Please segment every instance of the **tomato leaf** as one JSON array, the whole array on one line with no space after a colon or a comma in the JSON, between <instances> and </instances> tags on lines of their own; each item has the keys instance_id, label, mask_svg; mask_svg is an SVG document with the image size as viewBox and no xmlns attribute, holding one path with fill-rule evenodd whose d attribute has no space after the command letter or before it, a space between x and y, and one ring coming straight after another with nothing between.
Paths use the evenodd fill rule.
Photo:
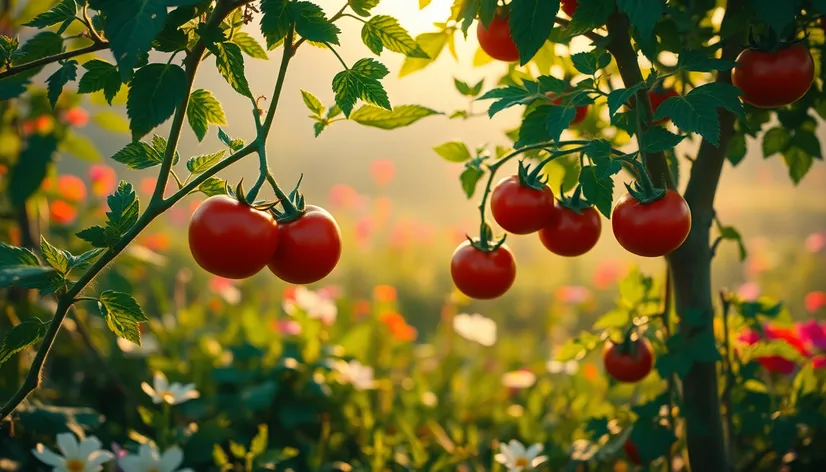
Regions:
<instances>
[{"instance_id":1,"label":"tomato leaf","mask_svg":"<svg viewBox=\"0 0 826 472\"><path fill-rule=\"evenodd\" d=\"M517 149L525 146L542 142L549 141L550 137L548 131L548 117L552 108L561 108L546 105L542 105L530 112L523 120L519 130L518 139L514 145Z\"/></svg>"},{"instance_id":2,"label":"tomato leaf","mask_svg":"<svg viewBox=\"0 0 826 472\"><path fill-rule=\"evenodd\" d=\"M65 30L69 23L73 21L78 12L75 0L62 0L49 10L40 14L25 24L25 26L42 29L60 23L67 23L61 27L61 29L58 34L62 34Z\"/></svg>"},{"instance_id":3,"label":"tomato leaf","mask_svg":"<svg viewBox=\"0 0 826 472\"><path fill-rule=\"evenodd\" d=\"M696 362L718 362L723 359L719 352L717 347L716 340L712 331L706 330L695 333L690 337L686 345L686 351Z\"/></svg>"},{"instance_id":4,"label":"tomato leaf","mask_svg":"<svg viewBox=\"0 0 826 472\"><path fill-rule=\"evenodd\" d=\"M245 143L242 139L238 138L232 138L221 128L219 128L218 135L219 140L228 147L229 147L231 151L236 152L243 148Z\"/></svg>"},{"instance_id":5,"label":"tomato leaf","mask_svg":"<svg viewBox=\"0 0 826 472\"><path fill-rule=\"evenodd\" d=\"M593 75L601 68L603 68L610 64L611 58L610 54L598 50L594 50L589 52L583 52L571 55L571 59L575 68L584 75Z\"/></svg>"},{"instance_id":6,"label":"tomato leaf","mask_svg":"<svg viewBox=\"0 0 826 472\"><path fill-rule=\"evenodd\" d=\"M13 246L3 242L0 242L0 268L11 266L39 266L39 262L36 256L29 249Z\"/></svg>"},{"instance_id":7,"label":"tomato leaf","mask_svg":"<svg viewBox=\"0 0 826 472\"><path fill-rule=\"evenodd\" d=\"M468 199L472 198L475 192L478 183L484 175L484 171L475 166L468 166L462 173L460 176L461 185L464 192Z\"/></svg>"},{"instance_id":8,"label":"tomato leaf","mask_svg":"<svg viewBox=\"0 0 826 472\"><path fill-rule=\"evenodd\" d=\"M620 172L622 168L622 164L619 160L611 158L612 147L609 141L602 139L590 141L584 150L585 154L593 161L597 168L597 179L604 179L609 178Z\"/></svg>"},{"instance_id":9,"label":"tomato leaf","mask_svg":"<svg viewBox=\"0 0 826 472\"><path fill-rule=\"evenodd\" d=\"M482 100L497 99L491 105L488 111L489 117L493 117L496 113L515 105L528 104L539 98L544 98L542 95L538 94L536 89L532 90L528 90L523 82L523 86L512 85L505 87L490 90L475 100ZM525 81L530 84L534 82Z\"/></svg>"},{"instance_id":10,"label":"tomato leaf","mask_svg":"<svg viewBox=\"0 0 826 472\"><path fill-rule=\"evenodd\" d=\"M45 262L59 273L65 275L69 270L70 254L66 251L58 249L51 244L41 235L40 244L40 248Z\"/></svg>"},{"instance_id":11,"label":"tomato leaf","mask_svg":"<svg viewBox=\"0 0 826 472\"><path fill-rule=\"evenodd\" d=\"M73 60L65 62L51 75L46 79L47 85L47 91L50 104L54 108L59 97L62 92L65 85L70 82L76 80L77 76L77 62Z\"/></svg>"},{"instance_id":12,"label":"tomato leaf","mask_svg":"<svg viewBox=\"0 0 826 472\"><path fill-rule=\"evenodd\" d=\"M194 90L190 95L187 110L187 118L190 125L198 140L202 142L206 135L209 124L222 125L227 124L225 114L220 102L214 96L210 91L202 89Z\"/></svg>"},{"instance_id":13,"label":"tomato leaf","mask_svg":"<svg viewBox=\"0 0 826 472\"><path fill-rule=\"evenodd\" d=\"M78 83L78 92L82 94L87 94L96 92L102 90L106 101L111 105L112 101L120 90L122 85L121 77L116 67L108 62L98 59L94 59L84 63L83 67L86 71Z\"/></svg>"},{"instance_id":14,"label":"tomato leaf","mask_svg":"<svg viewBox=\"0 0 826 472\"><path fill-rule=\"evenodd\" d=\"M480 94L484 83L484 79L472 86L466 82L462 81L458 79L454 78L454 84L457 90L461 94L465 96L471 97L475 97Z\"/></svg>"},{"instance_id":15,"label":"tomato leaf","mask_svg":"<svg viewBox=\"0 0 826 472\"><path fill-rule=\"evenodd\" d=\"M762 147L764 158L768 158L775 154L784 152L788 147L791 139L791 135L787 129L780 127L775 127L766 131L763 137Z\"/></svg>"},{"instance_id":16,"label":"tomato leaf","mask_svg":"<svg viewBox=\"0 0 826 472\"><path fill-rule=\"evenodd\" d=\"M554 18L559 9L560 0L513 0L510 4L510 16L509 21L511 36L519 51L520 65L524 65L528 63L547 40L552 30L554 22L548 20Z\"/></svg>"},{"instance_id":17,"label":"tomato leaf","mask_svg":"<svg viewBox=\"0 0 826 472\"><path fill-rule=\"evenodd\" d=\"M749 5L759 20L767 24L777 33L783 33L786 28L794 21L796 11L799 7L796 2L790 1L778 2L774 0L749 0Z\"/></svg>"},{"instance_id":18,"label":"tomato leaf","mask_svg":"<svg viewBox=\"0 0 826 472\"><path fill-rule=\"evenodd\" d=\"M421 57L406 57L399 72L399 77L403 77L426 67L435 61L438 57L451 37L447 31L441 31L443 32L424 33L416 37L415 40L419 47L427 56L427 58Z\"/></svg>"},{"instance_id":19,"label":"tomato leaf","mask_svg":"<svg viewBox=\"0 0 826 472\"><path fill-rule=\"evenodd\" d=\"M362 29L361 36L364 43L374 54L379 55L385 47L391 51L403 54L409 57L424 58L429 58L429 57L403 27L401 27L396 19L387 15L377 15L365 23Z\"/></svg>"},{"instance_id":20,"label":"tomato leaf","mask_svg":"<svg viewBox=\"0 0 826 472\"><path fill-rule=\"evenodd\" d=\"M125 164L131 169L139 170L153 167L162 163L163 157L155 148L144 142L139 141L130 143L111 157L116 161Z\"/></svg>"},{"instance_id":21,"label":"tomato leaf","mask_svg":"<svg viewBox=\"0 0 826 472\"><path fill-rule=\"evenodd\" d=\"M656 153L671 149L678 145L686 137L672 133L664 128L656 126L645 131L642 138L642 150L647 153Z\"/></svg>"},{"instance_id":22,"label":"tomato leaf","mask_svg":"<svg viewBox=\"0 0 826 472\"><path fill-rule=\"evenodd\" d=\"M189 159L186 164L188 170L193 174L201 173L207 170L222 159L227 151L224 150L208 154L196 156Z\"/></svg>"},{"instance_id":23,"label":"tomato leaf","mask_svg":"<svg viewBox=\"0 0 826 472\"><path fill-rule=\"evenodd\" d=\"M13 168L7 187L12 205L17 206L23 205L28 198L39 188L47 173L47 169L52 160L57 147L57 139L54 134L43 135L37 134L29 137L26 141L25 147L19 157L17 163Z\"/></svg>"},{"instance_id":24,"label":"tomato leaf","mask_svg":"<svg viewBox=\"0 0 826 472\"><path fill-rule=\"evenodd\" d=\"M181 100L185 96L187 88L187 77L183 69L176 65L169 64L153 63L139 69L135 72L128 95L127 106L127 115L129 116L133 139L137 140L144 136L171 116Z\"/></svg>"},{"instance_id":25,"label":"tomato leaf","mask_svg":"<svg viewBox=\"0 0 826 472\"><path fill-rule=\"evenodd\" d=\"M677 68L684 71L703 72L724 71L731 70L737 63L734 61L724 59L716 58L701 51L687 49L681 51L678 56Z\"/></svg>"},{"instance_id":26,"label":"tomato leaf","mask_svg":"<svg viewBox=\"0 0 826 472\"><path fill-rule=\"evenodd\" d=\"M626 105L631 98L639 89L643 87L643 84L638 84L629 88L617 89L610 92L607 98L607 103L609 107L609 114L613 119L618 109L624 105Z\"/></svg>"},{"instance_id":27,"label":"tomato leaf","mask_svg":"<svg viewBox=\"0 0 826 472\"><path fill-rule=\"evenodd\" d=\"M677 438L671 430L652 421L648 421L642 419L635 422L633 428L629 437L631 442L636 446L641 460L645 463L649 463L667 454L673 443L677 441Z\"/></svg>"},{"instance_id":28,"label":"tomato leaf","mask_svg":"<svg viewBox=\"0 0 826 472\"><path fill-rule=\"evenodd\" d=\"M568 128L576 115L576 107L572 105L567 106L555 106L549 107L547 115L546 122L548 136L551 140L558 141L562 132Z\"/></svg>"},{"instance_id":29,"label":"tomato leaf","mask_svg":"<svg viewBox=\"0 0 826 472\"><path fill-rule=\"evenodd\" d=\"M305 105L313 114L315 116L320 118L326 109L317 97L311 93L301 89L302 98Z\"/></svg>"},{"instance_id":30,"label":"tomato leaf","mask_svg":"<svg viewBox=\"0 0 826 472\"><path fill-rule=\"evenodd\" d=\"M251 36L241 31L237 31L232 37L231 42L239 47L242 52L251 57L257 59L268 60L267 54L263 47Z\"/></svg>"},{"instance_id":31,"label":"tomato leaf","mask_svg":"<svg viewBox=\"0 0 826 472\"><path fill-rule=\"evenodd\" d=\"M488 28L495 16L498 5L498 0L480 0L479 9L479 19L486 29Z\"/></svg>"},{"instance_id":32,"label":"tomato leaf","mask_svg":"<svg viewBox=\"0 0 826 472\"><path fill-rule=\"evenodd\" d=\"M245 76L245 68L243 55L239 46L230 42L215 43L210 49L215 56L215 60L216 66L219 72L235 91L244 96L248 97L252 96L248 82Z\"/></svg>"},{"instance_id":33,"label":"tomato leaf","mask_svg":"<svg viewBox=\"0 0 826 472\"><path fill-rule=\"evenodd\" d=\"M47 325L42 322L39 318L34 317L28 319L14 327L7 332L0 347L0 365L9 360L13 355L38 342L42 339L47 330Z\"/></svg>"},{"instance_id":34,"label":"tomato leaf","mask_svg":"<svg viewBox=\"0 0 826 472\"><path fill-rule=\"evenodd\" d=\"M427 116L438 115L443 113L418 105L401 105L389 110L370 105L364 105L350 115L349 119L365 126L369 126L387 130L399 128L410 125Z\"/></svg>"},{"instance_id":35,"label":"tomato leaf","mask_svg":"<svg viewBox=\"0 0 826 472\"><path fill-rule=\"evenodd\" d=\"M616 5L614 0L580 0L571 22L566 31L570 34L581 34L602 26L605 24L608 18L615 9Z\"/></svg>"},{"instance_id":36,"label":"tomato leaf","mask_svg":"<svg viewBox=\"0 0 826 472\"><path fill-rule=\"evenodd\" d=\"M298 1L296 2L290 2L288 7L290 15L295 24L296 33L310 41L319 42L325 42L338 45L339 43L338 35L341 31L337 26L329 21L325 16L323 11L319 6L307 1Z\"/></svg>"},{"instance_id":37,"label":"tomato leaf","mask_svg":"<svg viewBox=\"0 0 826 472\"><path fill-rule=\"evenodd\" d=\"M92 246L100 248L110 247L137 222L139 214L139 202L131 184L122 180L115 193L106 199L110 210L106 213L107 217L106 227L92 226L77 233L78 237L89 242Z\"/></svg>"},{"instance_id":38,"label":"tomato leaf","mask_svg":"<svg viewBox=\"0 0 826 472\"><path fill-rule=\"evenodd\" d=\"M379 4L380 0L350 0L350 6L356 14L366 17L370 16L370 10L375 7Z\"/></svg>"},{"instance_id":39,"label":"tomato leaf","mask_svg":"<svg viewBox=\"0 0 826 472\"><path fill-rule=\"evenodd\" d=\"M470 160L472 157L470 150L463 142L452 141L451 142L447 142L433 148L438 155L450 162L464 162Z\"/></svg>"},{"instance_id":40,"label":"tomato leaf","mask_svg":"<svg viewBox=\"0 0 826 472\"><path fill-rule=\"evenodd\" d=\"M215 177L210 177L203 182L199 187L198 190L208 196L221 195L225 195L227 187L227 182L222 179Z\"/></svg>"},{"instance_id":41,"label":"tomato leaf","mask_svg":"<svg viewBox=\"0 0 826 472\"><path fill-rule=\"evenodd\" d=\"M783 158L788 170L790 176L795 185L799 184L802 179L808 172L810 170L813 163L813 157L801 148L794 146L790 146L783 154Z\"/></svg>"},{"instance_id":42,"label":"tomato leaf","mask_svg":"<svg viewBox=\"0 0 826 472\"><path fill-rule=\"evenodd\" d=\"M789 142L789 145L798 148L814 158L822 160L823 158L821 147L817 135L811 131L804 129L796 129L792 137Z\"/></svg>"},{"instance_id":43,"label":"tomato leaf","mask_svg":"<svg viewBox=\"0 0 826 472\"><path fill-rule=\"evenodd\" d=\"M726 157L733 166L737 166L744 158L747 152L746 139L744 134L738 134L733 136L729 143L729 146L727 150Z\"/></svg>"},{"instance_id":44,"label":"tomato leaf","mask_svg":"<svg viewBox=\"0 0 826 472\"><path fill-rule=\"evenodd\" d=\"M98 304L100 310L106 321L108 326L117 336L122 337L138 345L141 345L140 331L137 324L149 321L136 301L129 294L108 290L101 293Z\"/></svg>"},{"instance_id":45,"label":"tomato leaf","mask_svg":"<svg viewBox=\"0 0 826 472\"><path fill-rule=\"evenodd\" d=\"M664 101L655 112L654 121L666 118L670 118L681 130L698 133L705 139L715 146L719 145L720 126L717 108L723 108L744 118L743 106L739 99L740 91L732 85L720 82L714 82L699 86L684 96L671 97Z\"/></svg>"},{"instance_id":46,"label":"tomato leaf","mask_svg":"<svg viewBox=\"0 0 826 472\"><path fill-rule=\"evenodd\" d=\"M619 10L627 15L631 24L635 27L641 39L645 40L651 38L654 33L654 28L658 20L665 15L665 2L662 0L617 0L617 6Z\"/></svg>"},{"instance_id":47,"label":"tomato leaf","mask_svg":"<svg viewBox=\"0 0 826 472\"><path fill-rule=\"evenodd\" d=\"M260 5L261 13L260 28L263 35L266 39L268 49L274 49L286 36L291 27L291 20L289 8L290 2L287 0L261 0Z\"/></svg>"},{"instance_id":48,"label":"tomato leaf","mask_svg":"<svg viewBox=\"0 0 826 472\"><path fill-rule=\"evenodd\" d=\"M600 170L598 167L589 165L582 168L579 179L583 194L587 200L593 204L605 217L610 219L610 215L613 201L613 193L614 181L609 177L600 177Z\"/></svg>"},{"instance_id":49,"label":"tomato leaf","mask_svg":"<svg viewBox=\"0 0 826 472\"><path fill-rule=\"evenodd\" d=\"M358 61L349 69L340 72L334 77L332 85L336 94L335 100L344 113L348 118L356 102L359 98L368 103L390 110L391 106L386 93L379 80L386 76L389 72L385 66L377 61L365 58Z\"/></svg>"}]
</instances>

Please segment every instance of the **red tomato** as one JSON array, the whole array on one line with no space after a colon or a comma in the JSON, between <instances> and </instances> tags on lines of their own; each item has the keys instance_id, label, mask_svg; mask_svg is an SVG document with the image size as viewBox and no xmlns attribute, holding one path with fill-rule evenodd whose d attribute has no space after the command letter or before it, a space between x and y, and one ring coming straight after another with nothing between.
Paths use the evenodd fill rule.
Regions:
<instances>
[{"instance_id":1,"label":"red tomato","mask_svg":"<svg viewBox=\"0 0 826 472\"><path fill-rule=\"evenodd\" d=\"M320 280L327 276L337 266L341 253L341 235L339 227L333 217L325 209L312 205L308 205L304 214L296 220L280 224L280 241L277 249L268 266L273 273L284 281L295 284L309 284Z\"/></svg>"},{"instance_id":2,"label":"red tomato","mask_svg":"<svg viewBox=\"0 0 826 472\"><path fill-rule=\"evenodd\" d=\"M589 106L587 105L576 107L576 114L574 118L570 124L573 125L577 124L581 122L586 118L588 111ZM561 105L562 102L561 97L551 101L556 105ZM553 93L549 92L545 94L550 98L553 98Z\"/></svg>"},{"instance_id":3,"label":"red tomato","mask_svg":"<svg viewBox=\"0 0 826 472\"><path fill-rule=\"evenodd\" d=\"M601 220L597 211L592 207L585 208L579 213L571 209L557 205L555 214L550 223L539 231L539 238L543 245L554 254L569 257L579 256L586 253L595 246L599 239L601 231Z\"/></svg>"},{"instance_id":4,"label":"red tomato","mask_svg":"<svg viewBox=\"0 0 826 472\"><path fill-rule=\"evenodd\" d=\"M638 449L630 439L627 439L623 445L623 449L628 460L634 464L638 466L642 465L642 461L639 455Z\"/></svg>"},{"instance_id":5,"label":"red tomato","mask_svg":"<svg viewBox=\"0 0 826 472\"><path fill-rule=\"evenodd\" d=\"M491 212L497 223L505 230L514 234L529 234L539 230L550 222L555 212L555 204L553 191L546 185L541 191L521 184L517 175L512 175L501 180L494 188L491 195Z\"/></svg>"},{"instance_id":6,"label":"red tomato","mask_svg":"<svg viewBox=\"0 0 826 472\"><path fill-rule=\"evenodd\" d=\"M640 203L631 194L626 194L618 200L613 210L611 219L614 235L622 247L634 254L646 257L658 257L663 256L675 250L681 246L687 237L691 228L691 213L687 203L676 191L668 189L664 197L647 204Z\"/></svg>"},{"instance_id":7,"label":"red tomato","mask_svg":"<svg viewBox=\"0 0 826 472\"><path fill-rule=\"evenodd\" d=\"M579 5L578 0L562 0L561 5L562 10L570 17L574 17L573 16Z\"/></svg>"},{"instance_id":8,"label":"red tomato","mask_svg":"<svg viewBox=\"0 0 826 472\"><path fill-rule=\"evenodd\" d=\"M647 339L643 338L631 343L629 352L619 352L620 344L615 344L609 340L604 344L603 358L604 366L607 373L614 379L619 382L632 383L638 382L646 377L652 369L653 365L653 357L651 345Z\"/></svg>"},{"instance_id":9,"label":"red tomato","mask_svg":"<svg viewBox=\"0 0 826 472\"><path fill-rule=\"evenodd\" d=\"M742 101L761 108L772 108L786 106L796 101L804 96L810 87L814 79L815 68L813 59L808 49L802 43L796 43L786 48L771 52L748 49L743 51L737 58L738 65L732 71L732 83L742 91Z\"/></svg>"},{"instance_id":10,"label":"red tomato","mask_svg":"<svg viewBox=\"0 0 826 472\"><path fill-rule=\"evenodd\" d=\"M193 214L189 223L188 233L190 250L195 261L206 271L225 278L240 279L254 275L264 267L276 251L279 239L279 227L270 214L253 208L225 195L209 197L199 205Z\"/></svg>"},{"instance_id":11,"label":"red tomato","mask_svg":"<svg viewBox=\"0 0 826 472\"><path fill-rule=\"evenodd\" d=\"M519 55L518 50L510 34L509 15L497 16L493 19L488 28L485 28L481 21L477 25L477 37L481 48L492 58L505 62L514 62L519 60Z\"/></svg>"},{"instance_id":12,"label":"red tomato","mask_svg":"<svg viewBox=\"0 0 826 472\"><path fill-rule=\"evenodd\" d=\"M513 284L516 274L516 266L514 258L509 248L505 244L492 252L484 252L472 246L469 241L465 241L457 247L453 254L450 267L452 279L459 290L469 297L477 299L492 299L503 295Z\"/></svg>"},{"instance_id":13,"label":"red tomato","mask_svg":"<svg viewBox=\"0 0 826 472\"><path fill-rule=\"evenodd\" d=\"M669 98L679 96L679 94L676 90L672 89L664 89L659 91L653 90L649 91L648 94L652 107L652 112L656 114L656 111L663 102ZM657 120L654 124L659 124L668 121L668 118L662 118L664 119Z\"/></svg>"}]
</instances>

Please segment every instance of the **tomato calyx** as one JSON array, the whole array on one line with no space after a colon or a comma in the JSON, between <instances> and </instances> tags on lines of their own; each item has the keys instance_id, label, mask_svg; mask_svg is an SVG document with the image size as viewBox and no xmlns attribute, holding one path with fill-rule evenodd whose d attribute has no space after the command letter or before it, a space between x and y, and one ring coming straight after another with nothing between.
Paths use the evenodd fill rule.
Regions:
<instances>
[{"instance_id":1,"label":"tomato calyx","mask_svg":"<svg viewBox=\"0 0 826 472\"><path fill-rule=\"evenodd\" d=\"M666 196L667 189L655 187L648 174L644 166L637 159L629 159L625 162L630 162L633 166L637 175L637 180L632 184L625 183L626 189L631 196L642 204L649 204Z\"/></svg>"},{"instance_id":2,"label":"tomato calyx","mask_svg":"<svg viewBox=\"0 0 826 472\"><path fill-rule=\"evenodd\" d=\"M227 186L227 192L231 197L235 199L243 206L251 208L260 211L271 211L281 200L271 201L257 201L249 202L243 186L243 177L238 183L234 189Z\"/></svg>"},{"instance_id":3,"label":"tomato calyx","mask_svg":"<svg viewBox=\"0 0 826 472\"><path fill-rule=\"evenodd\" d=\"M547 176L539 174L544 166L540 165L536 166L532 171L529 165L525 164L523 160L519 160L517 175L521 186L530 188L538 191L542 191L545 189L547 182Z\"/></svg>"},{"instance_id":4,"label":"tomato calyx","mask_svg":"<svg viewBox=\"0 0 826 472\"><path fill-rule=\"evenodd\" d=\"M281 209L273 208L271 210L275 217L278 223L288 223L297 220L303 216L306 212L307 207L305 198L299 190L300 185L303 179L303 172L294 188L286 198L281 200Z\"/></svg>"},{"instance_id":5,"label":"tomato calyx","mask_svg":"<svg viewBox=\"0 0 826 472\"><path fill-rule=\"evenodd\" d=\"M572 210L578 215L582 215L583 211L593 206L588 200L582 197L582 190L580 185L577 185L571 197L566 197L564 194L564 184L560 186L560 190L558 200L560 206Z\"/></svg>"},{"instance_id":6,"label":"tomato calyx","mask_svg":"<svg viewBox=\"0 0 826 472\"><path fill-rule=\"evenodd\" d=\"M632 357L636 357L638 345L641 341L641 334L638 333L636 325L632 323L625 331L622 342L617 345L616 350L618 354L631 356ZM637 338L638 339L632 339L633 333L637 333Z\"/></svg>"},{"instance_id":7,"label":"tomato calyx","mask_svg":"<svg viewBox=\"0 0 826 472\"><path fill-rule=\"evenodd\" d=\"M808 32L802 37L798 38L795 30L791 31L785 38L780 38L774 30L770 29L768 33L764 35L755 35L754 31L750 30L746 45L742 49L747 49L764 52L773 53L790 47L796 44L801 43L808 39L809 34Z\"/></svg>"},{"instance_id":8,"label":"tomato calyx","mask_svg":"<svg viewBox=\"0 0 826 472\"><path fill-rule=\"evenodd\" d=\"M507 236L507 234L503 235L502 237L497 239L495 238L491 227L486 223L482 223L480 230L480 238L473 238L468 235L465 236L472 246L480 251L487 253L493 252L497 250L505 244Z\"/></svg>"}]
</instances>

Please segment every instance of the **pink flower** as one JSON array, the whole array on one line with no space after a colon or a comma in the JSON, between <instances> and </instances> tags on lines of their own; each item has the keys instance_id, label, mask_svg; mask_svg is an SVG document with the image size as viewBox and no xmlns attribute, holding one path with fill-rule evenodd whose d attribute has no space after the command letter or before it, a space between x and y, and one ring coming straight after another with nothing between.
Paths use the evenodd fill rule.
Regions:
<instances>
[{"instance_id":1,"label":"pink flower","mask_svg":"<svg viewBox=\"0 0 826 472\"><path fill-rule=\"evenodd\" d=\"M359 246L366 246L370 239L373 233L373 224L372 217L368 216L364 216L358 219L355 226L355 235Z\"/></svg>"},{"instance_id":2,"label":"pink flower","mask_svg":"<svg viewBox=\"0 0 826 472\"><path fill-rule=\"evenodd\" d=\"M321 297L333 300L340 298L342 294L342 290L340 286L334 285L328 285L318 289L316 292Z\"/></svg>"},{"instance_id":3,"label":"pink flower","mask_svg":"<svg viewBox=\"0 0 826 472\"><path fill-rule=\"evenodd\" d=\"M822 369L826 368L826 355L817 355L819 356L814 356L812 359L812 364L815 369Z\"/></svg>"},{"instance_id":4,"label":"pink flower","mask_svg":"<svg viewBox=\"0 0 826 472\"><path fill-rule=\"evenodd\" d=\"M822 251L826 245L826 233L820 232L818 233L813 233L808 236L805 241L805 246L808 251L812 253L816 253Z\"/></svg>"},{"instance_id":5,"label":"pink flower","mask_svg":"<svg viewBox=\"0 0 826 472\"><path fill-rule=\"evenodd\" d=\"M826 306L826 292L822 291L812 291L805 296L804 302L807 312L814 313L820 310Z\"/></svg>"},{"instance_id":6,"label":"pink flower","mask_svg":"<svg viewBox=\"0 0 826 472\"><path fill-rule=\"evenodd\" d=\"M385 159L378 159L371 162L370 169L374 182L380 186L385 186L392 182L392 181L395 176L395 166L393 161Z\"/></svg>"},{"instance_id":7,"label":"pink flower","mask_svg":"<svg viewBox=\"0 0 826 472\"><path fill-rule=\"evenodd\" d=\"M232 280L217 276L210 277L208 284L209 290L213 293L219 294L224 301L231 305L234 305L240 302L241 298L241 293Z\"/></svg>"},{"instance_id":8,"label":"pink flower","mask_svg":"<svg viewBox=\"0 0 826 472\"><path fill-rule=\"evenodd\" d=\"M760 286L755 282L748 282L741 285L738 290L738 294L743 300L748 301L754 301L760 296L761 290Z\"/></svg>"},{"instance_id":9,"label":"pink flower","mask_svg":"<svg viewBox=\"0 0 826 472\"><path fill-rule=\"evenodd\" d=\"M345 184L335 184L330 189L328 196L330 202L332 206L344 209L352 208L355 204L358 196L357 192L350 186Z\"/></svg>"},{"instance_id":10,"label":"pink flower","mask_svg":"<svg viewBox=\"0 0 826 472\"><path fill-rule=\"evenodd\" d=\"M622 275L623 269L622 263L617 260L604 259L599 262L593 274L593 284L598 289L605 289L614 285Z\"/></svg>"},{"instance_id":11,"label":"pink flower","mask_svg":"<svg viewBox=\"0 0 826 472\"><path fill-rule=\"evenodd\" d=\"M294 336L299 335L302 331L301 326L297 321L290 319L281 319L276 322L276 331L283 334Z\"/></svg>"},{"instance_id":12,"label":"pink flower","mask_svg":"<svg viewBox=\"0 0 826 472\"><path fill-rule=\"evenodd\" d=\"M590 298L591 294L590 290L586 287L582 286L562 286L557 289L555 293L556 299L564 303L577 304L583 303Z\"/></svg>"},{"instance_id":13,"label":"pink flower","mask_svg":"<svg viewBox=\"0 0 826 472\"><path fill-rule=\"evenodd\" d=\"M91 188L93 195L100 197L104 197L113 192L117 184L117 178L115 170L110 166L101 164L97 164L90 167L89 172L89 176L91 183Z\"/></svg>"},{"instance_id":14,"label":"pink flower","mask_svg":"<svg viewBox=\"0 0 826 472\"><path fill-rule=\"evenodd\" d=\"M810 320L803 323L797 323L795 329L799 337L808 349L815 349L826 350L826 323L820 324L815 320Z\"/></svg>"},{"instance_id":15,"label":"pink flower","mask_svg":"<svg viewBox=\"0 0 826 472\"><path fill-rule=\"evenodd\" d=\"M65 112L62 117L65 122L70 125L76 127L83 127L87 125L89 120L89 116L87 111L80 107L73 107Z\"/></svg>"},{"instance_id":16,"label":"pink flower","mask_svg":"<svg viewBox=\"0 0 826 472\"><path fill-rule=\"evenodd\" d=\"M803 357L809 357L810 353L794 329L766 325L764 329L766 340L782 340L797 350ZM797 366L795 362L780 356L765 356L756 358L756 360L765 369L770 372L780 373L786 375L792 374L795 370ZM751 345L761 340L759 333L748 330L739 336L739 340L744 343Z\"/></svg>"}]
</instances>

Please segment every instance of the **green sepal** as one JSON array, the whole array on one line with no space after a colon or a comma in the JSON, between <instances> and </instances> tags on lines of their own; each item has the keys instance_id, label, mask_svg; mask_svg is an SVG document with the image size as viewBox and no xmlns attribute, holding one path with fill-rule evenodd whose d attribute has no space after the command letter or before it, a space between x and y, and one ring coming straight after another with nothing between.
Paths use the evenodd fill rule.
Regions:
<instances>
[{"instance_id":1,"label":"green sepal","mask_svg":"<svg viewBox=\"0 0 826 472\"><path fill-rule=\"evenodd\" d=\"M624 183L627 189L629 194L638 201L643 204L649 204L664 197L667 193L667 189L658 188L651 185L648 189L638 183L640 182L635 182L632 184Z\"/></svg>"},{"instance_id":2,"label":"green sepal","mask_svg":"<svg viewBox=\"0 0 826 472\"><path fill-rule=\"evenodd\" d=\"M547 176L540 174L543 166L538 166L531 171L530 166L525 164L523 160L519 160L518 169L517 173L520 185L526 187L539 191L543 191L546 186Z\"/></svg>"},{"instance_id":3,"label":"green sepal","mask_svg":"<svg viewBox=\"0 0 826 472\"><path fill-rule=\"evenodd\" d=\"M564 182L560 187L560 191L558 195L558 202L559 206L569 209L580 215L584 212L582 211L593 206L587 199L582 196L582 190L581 185L577 185L571 197L566 197L564 194Z\"/></svg>"}]
</instances>

